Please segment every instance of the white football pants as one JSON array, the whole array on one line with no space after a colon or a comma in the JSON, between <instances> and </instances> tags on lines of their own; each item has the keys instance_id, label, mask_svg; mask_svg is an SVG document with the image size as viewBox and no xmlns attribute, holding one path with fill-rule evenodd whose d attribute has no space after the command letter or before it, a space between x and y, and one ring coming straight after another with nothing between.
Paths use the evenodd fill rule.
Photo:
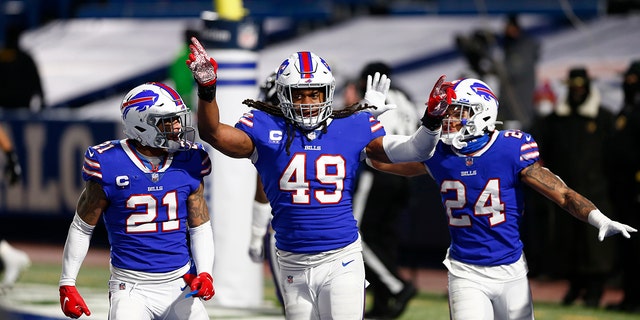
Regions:
<instances>
[{"instance_id":1,"label":"white football pants","mask_svg":"<svg viewBox=\"0 0 640 320\"><path fill-rule=\"evenodd\" d=\"M360 240L353 244L333 252L314 255L306 255L279 252L280 271L279 276L282 284L285 307L286 319L291 320L327 320L331 319L348 320L363 320L365 293L365 277L364 264L361 252ZM305 262L310 265L304 266Z\"/></svg>"},{"instance_id":2,"label":"white football pants","mask_svg":"<svg viewBox=\"0 0 640 320\"><path fill-rule=\"evenodd\" d=\"M449 254L448 249L443 264L448 268L448 285L450 316L451 320L525 320L534 319L532 296L527 276L528 269L524 253L521 253L520 259L511 264L491 266L483 266L470 264L455 260Z\"/></svg>"},{"instance_id":3,"label":"white football pants","mask_svg":"<svg viewBox=\"0 0 640 320\"><path fill-rule=\"evenodd\" d=\"M177 279L166 283L141 283L127 282L120 280L109 280L109 295L110 299L109 316L108 320L209 320L208 314L201 299L192 297L186 298L185 295L192 291L187 287L182 291L186 284L182 278Z\"/></svg>"}]
</instances>

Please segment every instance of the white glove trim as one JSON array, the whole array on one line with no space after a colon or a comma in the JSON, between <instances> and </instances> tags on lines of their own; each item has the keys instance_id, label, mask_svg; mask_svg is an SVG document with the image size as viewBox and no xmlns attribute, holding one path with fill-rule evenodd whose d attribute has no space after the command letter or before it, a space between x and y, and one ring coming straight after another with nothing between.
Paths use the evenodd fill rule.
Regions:
<instances>
[{"instance_id":1,"label":"white glove trim","mask_svg":"<svg viewBox=\"0 0 640 320\"><path fill-rule=\"evenodd\" d=\"M59 286L75 286L78 273L88 251L93 231L95 227L82 220L76 212L72 222L70 225L63 253L63 257L61 277L59 282Z\"/></svg>"},{"instance_id":2,"label":"white glove trim","mask_svg":"<svg viewBox=\"0 0 640 320\"><path fill-rule=\"evenodd\" d=\"M214 259L214 243L212 227L209 221L199 226L191 228L189 228L190 240L190 247L192 254L192 258L195 264L197 273L198 274L205 272L212 274Z\"/></svg>"},{"instance_id":3,"label":"white glove trim","mask_svg":"<svg viewBox=\"0 0 640 320\"><path fill-rule=\"evenodd\" d=\"M260 263L263 261L264 251L264 237L267 232L268 227L272 217L271 211L271 207L269 203L262 203L254 200L253 205L251 228L251 234L249 244L249 256L253 262Z\"/></svg>"},{"instance_id":4,"label":"white glove trim","mask_svg":"<svg viewBox=\"0 0 640 320\"><path fill-rule=\"evenodd\" d=\"M441 129L434 131L430 130L423 126L420 126L416 132L412 136L385 135L383 138L383 147L388 158L394 163L399 162L420 161L424 161L432 157L440 137Z\"/></svg>"},{"instance_id":5,"label":"white glove trim","mask_svg":"<svg viewBox=\"0 0 640 320\"><path fill-rule=\"evenodd\" d=\"M252 236L262 238L266 233L270 222L272 217L271 212L271 207L269 203L262 203L255 200L253 204L252 217Z\"/></svg>"},{"instance_id":6,"label":"white glove trim","mask_svg":"<svg viewBox=\"0 0 640 320\"><path fill-rule=\"evenodd\" d=\"M627 225L612 220L596 209L590 212L587 219L590 224L599 229L598 237L599 241L603 241L605 237L620 233L626 238L630 238L629 232L636 232L637 230Z\"/></svg>"},{"instance_id":7,"label":"white glove trim","mask_svg":"<svg viewBox=\"0 0 640 320\"><path fill-rule=\"evenodd\" d=\"M588 216L588 222L595 227L599 229L604 225L610 223L612 220L607 217L600 211L596 209L591 211Z\"/></svg>"}]
</instances>

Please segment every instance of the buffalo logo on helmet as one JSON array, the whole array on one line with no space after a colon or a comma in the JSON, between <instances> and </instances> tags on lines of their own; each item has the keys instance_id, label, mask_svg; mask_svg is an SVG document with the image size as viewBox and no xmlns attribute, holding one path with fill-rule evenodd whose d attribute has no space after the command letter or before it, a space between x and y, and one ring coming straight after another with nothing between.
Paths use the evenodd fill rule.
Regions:
<instances>
[{"instance_id":1,"label":"buffalo logo on helmet","mask_svg":"<svg viewBox=\"0 0 640 320\"><path fill-rule=\"evenodd\" d=\"M289 61L288 59L284 61L283 62L278 69L277 73L277 77L275 78L279 78L279 77L284 71L288 66L289 65Z\"/></svg>"},{"instance_id":2,"label":"buffalo logo on helmet","mask_svg":"<svg viewBox=\"0 0 640 320\"><path fill-rule=\"evenodd\" d=\"M473 84L470 87L476 94L482 97L487 101L491 101L492 99L497 101L497 98L492 91L488 87L481 83L477 82Z\"/></svg>"},{"instance_id":3,"label":"buffalo logo on helmet","mask_svg":"<svg viewBox=\"0 0 640 320\"><path fill-rule=\"evenodd\" d=\"M129 111L133 108L141 113L156 104L160 96L156 91L148 89L150 90L143 90L129 98L122 104L121 109L123 117L125 119ZM170 95L176 106L182 110L186 109L186 107L178 93L171 88L161 83L155 82L151 82L147 85L152 85L157 87L161 90L165 90Z\"/></svg>"},{"instance_id":4,"label":"buffalo logo on helmet","mask_svg":"<svg viewBox=\"0 0 640 320\"><path fill-rule=\"evenodd\" d=\"M320 60L326 68L330 71L331 71L331 69L329 65L324 59L320 58Z\"/></svg>"},{"instance_id":5,"label":"buffalo logo on helmet","mask_svg":"<svg viewBox=\"0 0 640 320\"><path fill-rule=\"evenodd\" d=\"M123 116L126 117L130 109L134 108L138 111L143 111L152 106L158 99L159 95L151 90L144 90L129 99L122 104L121 108Z\"/></svg>"}]
</instances>

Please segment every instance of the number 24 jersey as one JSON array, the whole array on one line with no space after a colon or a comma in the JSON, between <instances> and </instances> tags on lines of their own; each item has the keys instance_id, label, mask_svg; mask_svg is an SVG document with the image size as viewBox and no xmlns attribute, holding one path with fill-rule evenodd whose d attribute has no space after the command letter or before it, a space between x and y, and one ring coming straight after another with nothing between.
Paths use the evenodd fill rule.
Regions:
<instances>
[{"instance_id":1,"label":"number 24 jersey","mask_svg":"<svg viewBox=\"0 0 640 320\"><path fill-rule=\"evenodd\" d=\"M469 156L455 152L452 147L443 143L438 143L433 157L424 162L439 186L442 199L448 218L451 241L449 253L452 258L470 264L486 266L509 264L517 261L521 257L523 245L520 239L519 229L524 211L524 197L522 185L519 176L520 171L539 159L538 146L530 134L514 130L494 131L486 146Z\"/></svg>"}]
</instances>

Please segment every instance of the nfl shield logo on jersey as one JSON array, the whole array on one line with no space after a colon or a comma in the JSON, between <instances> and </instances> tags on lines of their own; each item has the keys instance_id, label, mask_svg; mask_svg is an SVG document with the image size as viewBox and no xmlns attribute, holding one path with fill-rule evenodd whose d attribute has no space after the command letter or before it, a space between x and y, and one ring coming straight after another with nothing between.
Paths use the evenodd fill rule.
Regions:
<instances>
[{"instance_id":1,"label":"nfl shield logo on jersey","mask_svg":"<svg viewBox=\"0 0 640 320\"><path fill-rule=\"evenodd\" d=\"M473 164L473 157L467 157L465 160L466 167L467 166L472 166Z\"/></svg>"}]
</instances>

